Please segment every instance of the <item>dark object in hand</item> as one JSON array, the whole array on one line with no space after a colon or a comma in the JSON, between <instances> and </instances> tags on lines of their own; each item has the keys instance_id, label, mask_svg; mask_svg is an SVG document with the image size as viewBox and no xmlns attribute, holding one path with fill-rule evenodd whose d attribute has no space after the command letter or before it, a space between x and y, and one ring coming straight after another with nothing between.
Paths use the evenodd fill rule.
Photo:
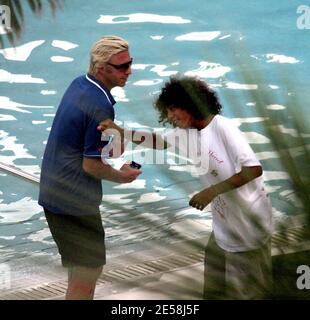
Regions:
<instances>
[{"instance_id":1,"label":"dark object in hand","mask_svg":"<svg viewBox=\"0 0 310 320\"><path fill-rule=\"evenodd\" d=\"M140 169L141 167L141 165L133 161L132 161L130 165L130 167L134 168L135 169Z\"/></svg>"}]
</instances>

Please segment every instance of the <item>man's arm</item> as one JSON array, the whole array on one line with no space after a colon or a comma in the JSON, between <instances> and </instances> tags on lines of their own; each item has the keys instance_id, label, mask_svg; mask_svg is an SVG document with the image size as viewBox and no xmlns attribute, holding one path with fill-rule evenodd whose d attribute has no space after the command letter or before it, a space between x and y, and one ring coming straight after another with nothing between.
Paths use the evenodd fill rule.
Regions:
<instances>
[{"instance_id":1,"label":"man's arm","mask_svg":"<svg viewBox=\"0 0 310 320\"><path fill-rule=\"evenodd\" d=\"M198 210L202 210L217 196L221 194L240 187L249 182L262 175L263 171L261 166L255 166L251 167L242 167L242 170L238 173L227 179L219 183L205 189L193 196L189 202L190 206L197 208Z\"/></svg>"},{"instance_id":2,"label":"man's arm","mask_svg":"<svg viewBox=\"0 0 310 320\"><path fill-rule=\"evenodd\" d=\"M167 149L169 145L161 136L156 134L152 132L129 130L122 128L115 124L110 118L101 122L98 127L98 130L102 131L106 131L106 129L108 133L113 133L113 130L116 130L120 136L122 141L128 140L138 145L143 143L143 147L160 150Z\"/></svg>"},{"instance_id":3,"label":"man's arm","mask_svg":"<svg viewBox=\"0 0 310 320\"><path fill-rule=\"evenodd\" d=\"M125 164L118 170L115 169L108 164L103 163L100 159L96 159L84 157L83 160L83 170L88 174L97 179L102 180L100 179L107 180L119 183L129 183L136 179L141 173L141 171L136 169L131 168L128 164Z\"/></svg>"}]
</instances>

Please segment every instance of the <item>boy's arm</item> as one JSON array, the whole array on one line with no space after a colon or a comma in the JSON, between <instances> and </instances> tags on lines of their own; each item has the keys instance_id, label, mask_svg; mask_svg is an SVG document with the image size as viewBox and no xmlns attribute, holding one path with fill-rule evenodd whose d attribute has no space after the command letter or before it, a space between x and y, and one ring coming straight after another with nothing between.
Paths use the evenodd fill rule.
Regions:
<instances>
[{"instance_id":1,"label":"boy's arm","mask_svg":"<svg viewBox=\"0 0 310 320\"><path fill-rule=\"evenodd\" d=\"M132 141L134 143L139 145L143 143L143 146L148 148L160 150L166 149L170 146L168 144L161 136L151 132L144 131L128 130L120 127L116 124L110 119L108 119L101 122L98 126L98 130L103 131L107 131L109 134L118 133L121 137L122 142L126 140Z\"/></svg>"},{"instance_id":2,"label":"boy's arm","mask_svg":"<svg viewBox=\"0 0 310 320\"><path fill-rule=\"evenodd\" d=\"M253 166L251 167L242 167L240 172L225 180L209 187L205 189L193 196L189 202L190 206L194 207L199 210L203 210L215 197L221 194L240 187L249 182L262 175L262 166Z\"/></svg>"}]
</instances>

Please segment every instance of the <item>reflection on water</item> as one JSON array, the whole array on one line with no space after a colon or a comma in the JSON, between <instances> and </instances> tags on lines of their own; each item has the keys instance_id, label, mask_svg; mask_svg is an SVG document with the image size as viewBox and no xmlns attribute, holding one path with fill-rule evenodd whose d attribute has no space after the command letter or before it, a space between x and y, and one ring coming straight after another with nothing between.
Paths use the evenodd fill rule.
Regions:
<instances>
[{"instance_id":1,"label":"reflection on water","mask_svg":"<svg viewBox=\"0 0 310 320\"><path fill-rule=\"evenodd\" d=\"M40 78L33 78L32 75L28 74L14 74L4 70L0 70L0 82L15 83L39 83L44 84L47 82L42 79ZM5 98L7 97L2 97Z\"/></svg>"},{"instance_id":2,"label":"reflection on water","mask_svg":"<svg viewBox=\"0 0 310 320\"><path fill-rule=\"evenodd\" d=\"M89 50L94 41L104 34L117 34L129 40L134 61L132 75L125 88L114 88L112 92L116 99L116 121L125 121L130 127L151 128L158 127L157 116L152 107L154 96L168 77L180 73L201 77L217 90L224 106L224 115L231 117L245 134L261 161L265 170L264 175L273 204L275 219L280 220L286 216L298 214L298 203L291 191L290 181L278 162L278 155L272 150L269 139L261 128L267 119L256 115L256 101L247 100L246 92L254 90L264 95L264 90L271 90L275 99L265 106L269 111L280 113L290 107L283 102L288 93L278 77L279 71L298 74L298 88L304 93L309 79L307 58L310 46L304 42L304 33L295 27L296 1L285 1L275 5L263 0L250 7L241 1L233 2L223 1L223 5L210 3L199 6L199 10L192 10L192 1L159 1L134 5L121 0L117 8L109 4L103 8L100 0L92 0L92 8L85 2L78 0L73 3L68 1L65 9L57 14L55 20L28 19L24 35L15 48L8 46L0 51L0 162L12 164L32 174L39 175L42 155L57 106L65 89L75 77L87 71ZM199 237L211 230L211 217L208 208L203 213L187 206L190 195L199 190L199 182L190 175L191 166L178 166L168 157L168 165L145 165L140 179L130 184L118 185L104 182L104 195L101 210L107 237L107 245L111 247L157 240L169 242L179 239L181 234L185 237ZM38 186L0 172L0 237L1 259L6 260L34 254L49 255L54 247L41 209L37 204ZM234 59L243 55L251 60L256 67L266 73L266 84L256 83L244 83ZM289 142L295 157L301 157L301 147L295 144L296 132L283 122L278 127ZM230 106L230 95L240 96L240 108L244 113L240 114ZM239 44L245 45L250 52L235 52ZM143 154L147 150L135 150L137 158ZM87 19L83 18L84 11L88 13ZM304 137L309 140L309 134L305 132ZM275 15L281 10L281 18Z\"/></svg>"},{"instance_id":3,"label":"reflection on water","mask_svg":"<svg viewBox=\"0 0 310 320\"><path fill-rule=\"evenodd\" d=\"M183 19L182 17L174 16L159 15L155 14L141 13L136 13L132 14L119 16L107 15L101 15L99 19L97 21L98 23L109 24L133 23L143 23L150 22L154 23L171 24L179 24L190 23L191 21L187 19Z\"/></svg>"},{"instance_id":4,"label":"reflection on water","mask_svg":"<svg viewBox=\"0 0 310 320\"><path fill-rule=\"evenodd\" d=\"M42 45L45 41L43 40L37 40L39 41L34 41L24 44L23 45L9 48L0 49L0 54L2 54L4 58L8 60L21 61L26 61L30 56L33 50L38 47Z\"/></svg>"}]
</instances>

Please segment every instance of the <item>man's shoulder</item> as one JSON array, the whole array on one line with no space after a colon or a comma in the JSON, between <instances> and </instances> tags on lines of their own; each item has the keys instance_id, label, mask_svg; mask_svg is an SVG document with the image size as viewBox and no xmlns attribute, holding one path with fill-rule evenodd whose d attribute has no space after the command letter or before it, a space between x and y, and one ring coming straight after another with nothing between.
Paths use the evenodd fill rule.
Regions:
<instances>
[{"instance_id":1,"label":"man's shoulder","mask_svg":"<svg viewBox=\"0 0 310 320\"><path fill-rule=\"evenodd\" d=\"M80 110L85 115L93 117L98 113L101 114L101 113L108 114L110 118L114 115L114 111L113 107L104 94L95 86L87 80L86 75L82 75L77 77L72 81L65 94L61 104L66 106L70 105L72 110ZM72 107L76 107L76 109L72 109Z\"/></svg>"},{"instance_id":2,"label":"man's shoulder","mask_svg":"<svg viewBox=\"0 0 310 320\"><path fill-rule=\"evenodd\" d=\"M83 75L76 77L71 83L68 88L66 94L72 96L72 99L82 103L87 103L87 102L91 105L104 105L106 100L100 91L95 87L86 79L86 75Z\"/></svg>"},{"instance_id":3,"label":"man's shoulder","mask_svg":"<svg viewBox=\"0 0 310 320\"><path fill-rule=\"evenodd\" d=\"M74 97L79 96L77 95L81 94L86 91L86 86L85 88L86 83L84 83L83 76L84 75L82 75L73 79L69 85L68 86L64 94L64 96L69 96L67 95Z\"/></svg>"},{"instance_id":4,"label":"man's shoulder","mask_svg":"<svg viewBox=\"0 0 310 320\"><path fill-rule=\"evenodd\" d=\"M72 80L68 88L68 90L83 90L88 87L88 82L86 80L85 75L82 75L78 76Z\"/></svg>"}]
</instances>

